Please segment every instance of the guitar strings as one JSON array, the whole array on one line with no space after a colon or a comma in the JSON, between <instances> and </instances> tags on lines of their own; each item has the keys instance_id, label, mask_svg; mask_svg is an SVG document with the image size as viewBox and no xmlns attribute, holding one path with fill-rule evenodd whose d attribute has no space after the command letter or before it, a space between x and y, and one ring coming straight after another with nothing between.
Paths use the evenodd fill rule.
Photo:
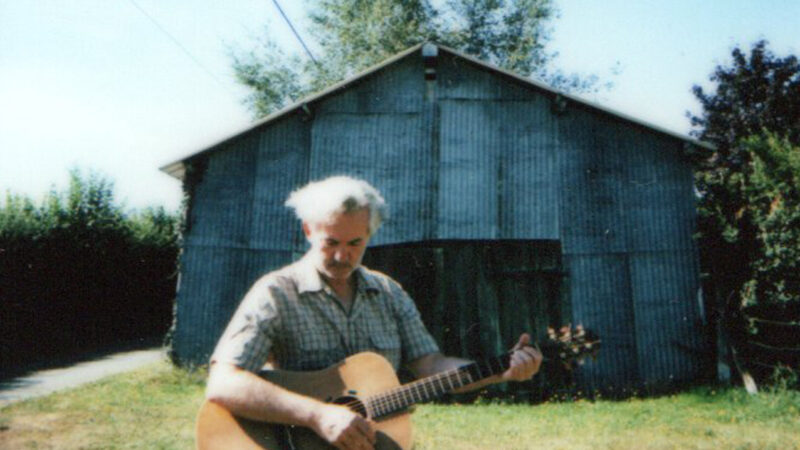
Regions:
<instances>
[{"instance_id":1,"label":"guitar strings","mask_svg":"<svg viewBox=\"0 0 800 450\"><path fill-rule=\"evenodd\" d=\"M406 385L397 387L385 393L369 396L365 400L367 410L372 405L374 414L377 417L405 408L416 401L420 401L428 397L432 398L437 395L436 382L440 387L441 393L448 392L471 382L471 378L468 372L463 368L455 368ZM351 407L356 405L361 401L355 400L348 403ZM444 379L450 386L449 390L444 383ZM469 378L463 380L464 375Z\"/></svg>"},{"instance_id":2,"label":"guitar strings","mask_svg":"<svg viewBox=\"0 0 800 450\"><path fill-rule=\"evenodd\" d=\"M449 392L472 382L472 377L467 369L468 365L436 374L430 377L391 389L385 393L369 396L362 402L358 397L341 405L353 410L362 406L367 414L372 413L377 417L402 409L415 402L415 388L420 401L429 396L428 389L429 386L436 396L436 383L438 382L442 394ZM572 352L564 351L556 351L557 358L543 355L543 362L557 359L570 360L568 356L578 356L585 352L591 352L593 345L599 343L599 340L592 341L580 336L584 339L573 339L569 342L556 343L555 347L563 347L565 343ZM501 358L510 356L512 351L499 356L495 360L499 363ZM482 378L484 378L480 365L473 362ZM491 363L487 363L488 373L492 373ZM449 390L444 384L445 379L450 386ZM461 375L466 375L467 380L463 379ZM453 381L460 385L454 387ZM499 368L504 368L501 362ZM374 411L369 411L372 405Z\"/></svg>"}]
</instances>

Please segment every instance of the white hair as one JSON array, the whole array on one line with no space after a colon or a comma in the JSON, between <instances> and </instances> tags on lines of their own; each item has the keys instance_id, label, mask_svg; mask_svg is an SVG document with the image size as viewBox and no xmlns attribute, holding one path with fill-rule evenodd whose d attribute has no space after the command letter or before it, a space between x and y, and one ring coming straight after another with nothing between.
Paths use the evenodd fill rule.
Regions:
<instances>
[{"instance_id":1,"label":"white hair","mask_svg":"<svg viewBox=\"0 0 800 450\"><path fill-rule=\"evenodd\" d=\"M367 207L370 215L369 224L369 233L373 235L387 216L387 208L384 200L379 191L365 181L346 176L334 176L321 180L311 182L291 193L285 203L286 206L293 209L297 217L303 222L309 224L326 223L337 214L353 212Z\"/></svg>"}]
</instances>

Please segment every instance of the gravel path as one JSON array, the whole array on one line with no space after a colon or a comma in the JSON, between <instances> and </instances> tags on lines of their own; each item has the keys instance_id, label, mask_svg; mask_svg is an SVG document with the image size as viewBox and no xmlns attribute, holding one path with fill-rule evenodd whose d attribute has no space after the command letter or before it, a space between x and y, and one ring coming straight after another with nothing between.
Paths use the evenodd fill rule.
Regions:
<instances>
[{"instance_id":1,"label":"gravel path","mask_svg":"<svg viewBox=\"0 0 800 450\"><path fill-rule=\"evenodd\" d=\"M71 367L45 370L40 371L24 376L8 380L0 381L0 407L15 402L52 393L59 390L76 387L112 375L136 369L145 365L159 361L166 358L165 350L161 347L152 349L132 351L109 355L96 360L79 363Z\"/></svg>"}]
</instances>

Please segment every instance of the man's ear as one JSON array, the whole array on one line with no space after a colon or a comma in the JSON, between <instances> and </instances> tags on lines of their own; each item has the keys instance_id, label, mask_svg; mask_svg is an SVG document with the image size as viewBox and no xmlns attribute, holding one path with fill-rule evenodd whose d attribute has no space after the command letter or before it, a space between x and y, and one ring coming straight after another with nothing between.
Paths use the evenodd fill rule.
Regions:
<instances>
[{"instance_id":1,"label":"man's ear","mask_svg":"<svg viewBox=\"0 0 800 450\"><path fill-rule=\"evenodd\" d=\"M311 230L309 226L306 222L303 222L302 225L303 232L307 239L309 238L311 234Z\"/></svg>"}]
</instances>

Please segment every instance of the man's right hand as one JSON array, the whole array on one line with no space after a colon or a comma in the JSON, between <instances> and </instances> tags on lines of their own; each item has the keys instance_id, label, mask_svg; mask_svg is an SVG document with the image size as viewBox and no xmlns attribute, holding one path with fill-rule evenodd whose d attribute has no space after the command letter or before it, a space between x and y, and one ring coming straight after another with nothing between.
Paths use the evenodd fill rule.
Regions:
<instances>
[{"instance_id":1,"label":"man's right hand","mask_svg":"<svg viewBox=\"0 0 800 450\"><path fill-rule=\"evenodd\" d=\"M338 449L347 450L373 450L376 442L376 436L372 421L366 419L343 406L327 404L314 413L313 430L329 443Z\"/></svg>"}]
</instances>

